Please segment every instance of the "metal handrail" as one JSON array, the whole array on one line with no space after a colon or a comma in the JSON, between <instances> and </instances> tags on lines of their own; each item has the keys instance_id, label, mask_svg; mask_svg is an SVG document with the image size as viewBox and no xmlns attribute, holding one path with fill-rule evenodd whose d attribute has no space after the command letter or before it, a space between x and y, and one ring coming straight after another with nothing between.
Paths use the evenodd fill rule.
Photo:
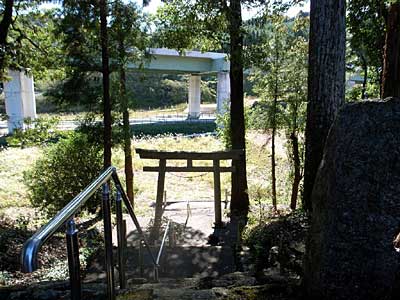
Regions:
<instances>
[{"instance_id":1,"label":"metal handrail","mask_svg":"<svg viewBox=\"0 0 400 300\"><path fill-rule=\"evenodd\" d=\"M156 267L154 269L155 280L158 281L159 275L159 265L160 261L164 248L166 239L170 228L171 220L168 220L164 234L159 250L156 261Z\"/></svg>"},{"instance_id":2,"label":"metal handrail","mask_svg":"<svg viewBox=\"0 0 400 300\"><path fill-rule=\"evenodd\" d=\"M157 257L156 262L158 266L160 261L160 260L164 247L166 238L167 238L168 233L171 221L169 220L166 227L162 241L160 247Z\"/></svg>"},{"instance_id":3,"label":"metal handrail","mask_svg":"<svg viewBox=\"0 0 400 300\"><path fill-rule=\"evenodd\" d=\"M105 171L60 211L44 226L24 243L21 259L22 259L22 272L34 272L37 268L37 254L42 245L62 226L73 217L92 195L105 183L110 180L112 173L116 171L115 167L110 167Z\"/></svg>"},{"instance_id":4,"label":"metal handrail","mask_svg":"<svg viewBox=\"0 0 400 300\"><path fill-rule=\"evenodd\" d=\"M159 265L152 252L130 202L126 194L118 177L116 168L111 166L107 169L68 204L63 209L35 234L25 242L21 256L22 271L27 272L33 272L38 268L37 257L39 251L43 244L61 228L61 226L66 225L67 246L68 256L68 263L71 286L71 299L76 300L81 300L81 286L79 254L78 231L74 221L74 217L90 197L102 186L103 188L103 201L102 205L104 226L104 234L106 255L107 291L107 299L111 300L115 299L114 273L112 241L111 213L108 181L112 179L117 189L116 205L118 244L119 276L120 288L124 288L126 284L124 260L124 249L123 245L126 244L126 227L122 212L122 202L124 203L144 245L150 256L154 265L156 276L158 272Z\"/></svg>"}]
</instances>

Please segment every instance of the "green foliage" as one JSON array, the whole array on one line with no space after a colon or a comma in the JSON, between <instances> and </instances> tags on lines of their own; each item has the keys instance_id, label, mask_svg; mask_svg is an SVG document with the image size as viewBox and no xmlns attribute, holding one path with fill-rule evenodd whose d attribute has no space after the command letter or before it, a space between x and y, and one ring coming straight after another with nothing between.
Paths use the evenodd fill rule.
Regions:
<instances>
[{"instance_id":1,"label":"green foliage","mask_svg":"<svg viewBox=\"0 0 400 300\"><path fill-rule=\"evenodd\" d=\"M60 103L85 104L99 111L102 97L102 62L101 57L99 8L90 1L63 1L63 6L59 13L59 17L54 32L61 37L64 56L62 62L65 67L66 74L62 81L58 82L47 95L51 100ZM118 0L119 1L109 1L107 9L109 13L107 26L110 62L110 72L114 73L121 67L125 68L128 63L136 62L141 65L147 57L145 51L148 46L147 21L137 8L135 3ZM113 103L118 103L120 98L115 91ZM113 86L118 86L118 76L110 76L115 81Z\"/></svg>"},{"instance_id":2,"label":"green foliage","mask_svg":"<svg viewBox=\"0 0 400 300\"><path fill-rule=\"evenodd\" d=\"M135 72L128 72L127 75L126 85L128 101L128 105L130 109L144 109L166 107L187 102L188 94L188 90L187 75L156 74ZM54 82L45 93L46 100L55 104L61 109L69 109L74 110L78 104L91 111L100 111L101 95L102 90L100 77L90 73L80 73L61 81ZM201 91L203 103L215 103L216 91L216 82L215 77L209 77L203 76ZM120 99L115 91L118 89L119 82L115 72L111 77L114 103L114 107L118 108Z\"/></svg>"},{"instance_id":3,"label":"green foliage","mask_svg":"<svg viewBox=\"0 0 400 300\"><path fill-rule=\"evenodd\" d=\"M308 45L308 34L307 30L309 22L308 18L300 17L291 22L283 16L273 16L267 18L260 33L260 40L250 48L248 59L255 67L252 76L255 86L255 90L262 100L254 105L250 113L250 118L249 123L252 128L259 129L270 129L272 126L272 120L276 121L277 128L285 128L290 132L294 130L301 131L304 129L305 121L305 106L307 94L307 67ZM275 98L277 101L276 107L272 104Z\"/></svg>"},{"instance_id":4,"label":"green foliage","mask_svg":"<svg viewBox=\"0 0 400 300\"><path fill-rule=\"evenodd\" d=\"M28 188L30 200L33 206L38 208L50 215L52 215L62 208L76 196L91 182L98 176L102 169L102 147L99 143L92 142L86 134L77 132L49 147L41 158L37 160L32 169L24 173L24 181ZM85 204L85 209L92 212L96 210L99 206L100 195L96 194Z\"/></svg>"},{"instance_id":5,"label":"green foliage","mask_svg":"<svg viewBox=\"0 0 400 300\"><path fill-rule=\"evenodd\" d=\"M231 132L230 123L231 121L230 114L229 110L226 109L225 113L221 114L217 114L216 120L217 126L217 133L220 140L221 140L224 145L226 149L231 149L232 144L231 143Z\"/></svg>"},{"instance_id":6,"label":"green foliage","mask_svg":"<svg viewBox=\"0 0 400 300\"><path fill-rule=\"evenodd\" d=\"M303 141L303 133L305 129L305 118L306 112L308 60L308 33L309 21L307 17L299 16L293 20L279 14L266 16L257 23L260 27L257 33L258 39L254 39L250 44L246 63L253 65L252 79L254 84L256 94L260 97L260 101L255 103L250 111L248 124L252 128L267 132L271 130L273 134L284 130L287 139L286 146L290 164L288 180L293 182L294 203L298 193L297 186L302 177ZM276 173L273 168L271 177L272 185L272 190L275 191ZM276 167L276 156L272 156ZM272 196L275 204L275 195L273 191Z\"/></svg>"},{"instance_id":7,"label":"green foliage","mask_svg":"<svg viewBox=\"0 0 400 300\"><path fill-rule=\"evenodd\" d=\"M25 147L39 145L44 145L50 143L55 142L65 134L64 134L55 129L59 122L59 118L53 117L55 118L42 118L32 119L28 118L24 120L25 129L15 129L12 135L6 138L7 146L18 147Z\"/></svg>"},{"instance_id":8,"label":"green foliage","mask_svg":"<svg viewBox=\"0 0 400 300\"><path fill-rule=\"evenodd\" d=\"M206 1L202 0L198 1L172 0L167 2L157 12L155 23L157 29L154 35L154 41L158 46L176 49L180 51L187 49L198 49L202 51L219 50L224 45L228 45L227 24L225 15L222 13L223 7L218 1Z\"/></svg>"},{"instance_id":9,"label":"green foliage","mask_svg":"<svg viewBox=\"0 0 400 300\"><path fill-rule=\"evenodd\" d=\"M387 9L388 1L376 0L352 0L354 1L349 1L347 9L347 17L348 39L350 48L348 54L354 55L356 59L348 60L347 65L349 71L356 72L370 68L372 72L378 74L376 83L379 83L380 74L383 67L383 56L385 40L385 20L387 13Z\"/></svg>"},{"instance_id":10,"label":"green foliage","mask_svg":"<svg viewBox=\"0 0 400 300\"><path fill-rule=\"evenodd\" d=\"M5 45L2 45L1 62L1 77L3 77L3 71L9 68L18 69L27 69L35 75L39 80L44 78L49 79L60 74L60 70L57 70L57 61L56 57L60 54L56 35L52 34L53 23L53 11L40 11L39 4L45 1L37 0L21 0L19 1L14 1L13 10L13 18L7 36ZM4 9L4 0L0 4L0 14L3 15ZM49 71L48 67L56 71ZM6 77L6 73L2 79L3 81Z\"/></svg>"}]
</instances>

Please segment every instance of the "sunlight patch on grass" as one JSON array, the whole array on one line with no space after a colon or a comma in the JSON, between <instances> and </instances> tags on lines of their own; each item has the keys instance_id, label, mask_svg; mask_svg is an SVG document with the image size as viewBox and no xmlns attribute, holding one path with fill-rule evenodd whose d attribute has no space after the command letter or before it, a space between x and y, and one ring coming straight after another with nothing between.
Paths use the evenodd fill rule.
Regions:
<instances>
[{"instance_id":1,"label":"sunlight patch on grass","mask_svg":"<svg viewBox=\"0 0 400 300\"><path fill-rule=\"evenodd\" d=\"M26 149L15 148L11 148L0 151L0 174L1 178L0 183L0 208L4 208L13 206L18 207L28 206L30 205L27 194L27 190L23 182L23 172L29 169L35 161L42 153L42 149L36 147L24 148Z\"/></svg>"}]
</instances>

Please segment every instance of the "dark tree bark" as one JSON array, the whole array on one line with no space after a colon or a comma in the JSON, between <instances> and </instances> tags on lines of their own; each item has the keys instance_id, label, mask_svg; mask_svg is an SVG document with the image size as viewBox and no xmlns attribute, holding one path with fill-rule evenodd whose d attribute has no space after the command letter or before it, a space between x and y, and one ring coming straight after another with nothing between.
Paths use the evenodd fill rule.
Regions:
<instances>
[{"instance_id":1,"label":"dark tree bark","mask_svg":"<svg viewBox=\"0 0 400 300\"><path fill-rule=\"evenodd\" d=\"M103 137L104 149L104 169L111 166L112 149L112 125L111 110L112 110L110 94L110 77L109 59L108 42L107 19L108 9L107 0L99 0L100 16L100 30L101 40L102 62L103 88L103 111L104 133Z\"/></svg>"},{"instance_id":2,"label":"dark tree bark","mask_svg":"<svg viewBox=\"0 0 400 300\"><path fill-rule=\"evenodd\" d=\"M386 38L384 54L384 64L382 82L382 97L386 98L390 96L396 97L400 97L400 3L394 3L390 5L387 22Z\"/></svg>"},{"instance_id":3,"label":"dark tree bark","mask_svg":"<svg viewBox=\"0 0 400 300\"><path fill-rule=\"evenodd\" d=\"M3 17L0 23L0 78L3 78L5 57L7 42L7 38L9 29L12 23L12 17L14 2L14 0L6 0L4 4L4 8Z\"/></svg>"},{"instance_id":4,"label":"dark tree bark","mask_svg":"<svg viewBox=\"0 0 400 300\"><path fill-rule=\"evenodd\" d=\"M241 0L231 0L229 10L230 55L231 55L230 61L231 65L230 70L231 96L231 107L230 111L231 121L230 127L231 131L231 141L233 149L245 149L245 131L244 108L243 79L243 36L242 29ZM249 199L247 190L246 157L244 153L240 160L234 162L234 166L237 170L232 175L232 185L231 214L241 216L247 217L249 206Z\"/></svg>"},{"instance_id":5,"label":"dark tree bark","mask_svg":"<svg viewBox=\"0 0 400 300\"><path fill-rule=\"evenodd\" d=\"M294 211L297 207L297 202L300 183L302 178L301 171L301 164L299 150L299 146L298 135L296 129L294 129L291 134L290 137L291 144L292 148L293 162L294 174L292 185L291 199L290 208Z\"/></svg>"},{"instance_id":6,"label":"dark tree bark","mask_svg":"<svg viewBox=\"0 0 400 300\"><path fill-rule=\"evenodd\" d=\"M271 172L272 192L272 203L274 210L277 210L277 202L276 183L276 171L275 146L276 128L276 124L273 124L272 129L271 148ZM276 108L275 99L274 101L274 105ZM274 114L275 115L276 111L275 109ZM275 116L273 117L275 120Z\"/></svg>"},{"instance_id":7,"label":"dark tree bark","mask_svg":"<svg viewBox=\"0 0 400 300\"><path fill-rule=\"evenodd\" d=\"M123 116L123 129L124 141L125 171L126 185L127 195L132 205L134 205L133 180L134 179L132 157L131 138L132 136L129 121L129 115L128 100L126 90L126 74L125 67L124 63L126 55L124 37L122 30L120 30L118 39L119 39L118 45L119 57L119 81L120 79L119 85L120 91L121 105Z\"/></svg>"},{"instance_id":8,"label":"dark tree bark","mask_svg":"<svg viewBox=\"0 0 400 300\"><path fill-rule=\"evenodd\" d=\"M275 55L275 81L273 105L272 118L272 129L271 152L271 170L272 192L272 202L274 210L277 210L277 203L276 182L276 173L275 142L277 127L276 116L277 112L278 92L279 88L278 83L278 73L277 66L279 59L279 52L276 41L275 43L276 52Z\"/></svg>"},{"instance_id":9,"label":"dark tree bark","mask_svg":"<svg viewBox=\"0 0 400 300\"><path fill-rule=\"evenodd\" d=\"M323 153L324 146L329 130L340 107L344 103L345 87L345 50L346 46L345 15L346 0L311 0L310 19L310 39L309 62L308 91L308 99L306 133L306 146L304 188L303 205L306 210L311 211L312 209L311 196L317 171L321 162Z\"/></svg>"}]
</instances>

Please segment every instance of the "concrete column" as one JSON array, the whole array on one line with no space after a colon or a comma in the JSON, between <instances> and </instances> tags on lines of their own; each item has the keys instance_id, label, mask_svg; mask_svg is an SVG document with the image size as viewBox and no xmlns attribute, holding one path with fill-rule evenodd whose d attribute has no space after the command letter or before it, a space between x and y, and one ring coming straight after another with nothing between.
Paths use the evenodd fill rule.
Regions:
<instances>
[{"instance_id":1,"label":"concrete column","mask_svg":"<svg viewBox=\"0 0 400 300\"><path fill-rule=\"evenodd\" d=\"M229 72L219 72L218 75L217 80L218 78L217 85L217 114L221 114L225 113L227 105L229 105L230 101L231 88L230 85L230 77Z\"/></svg>"},{"instance_id":2,"label":"concrete column","mask_svg":"<svg viewBox=\"0 0 400 300\"><path fill-rule=\"evenodd\" d=\"M24 128L24 119L29 118L36 119L36 106L33 77L26 74L23 70L22 72L18 71L10 70L8 74L12 79L9 81L5 82L4 87L6 111L8 118L8 125L9 133L11 133L17 128Z\"/></svg>"},{"instance_id":3,"label":"concrete column","mask_svg":"<svg viewBox=\"0 0 400 300\"><path fill-rule=\"evenodd\" d=\"M191 118L199 118L200 116L201 93L201 76L197 75L191 75L189 81L189 102L188 117Z\"/></svg>"}]
</instances>

